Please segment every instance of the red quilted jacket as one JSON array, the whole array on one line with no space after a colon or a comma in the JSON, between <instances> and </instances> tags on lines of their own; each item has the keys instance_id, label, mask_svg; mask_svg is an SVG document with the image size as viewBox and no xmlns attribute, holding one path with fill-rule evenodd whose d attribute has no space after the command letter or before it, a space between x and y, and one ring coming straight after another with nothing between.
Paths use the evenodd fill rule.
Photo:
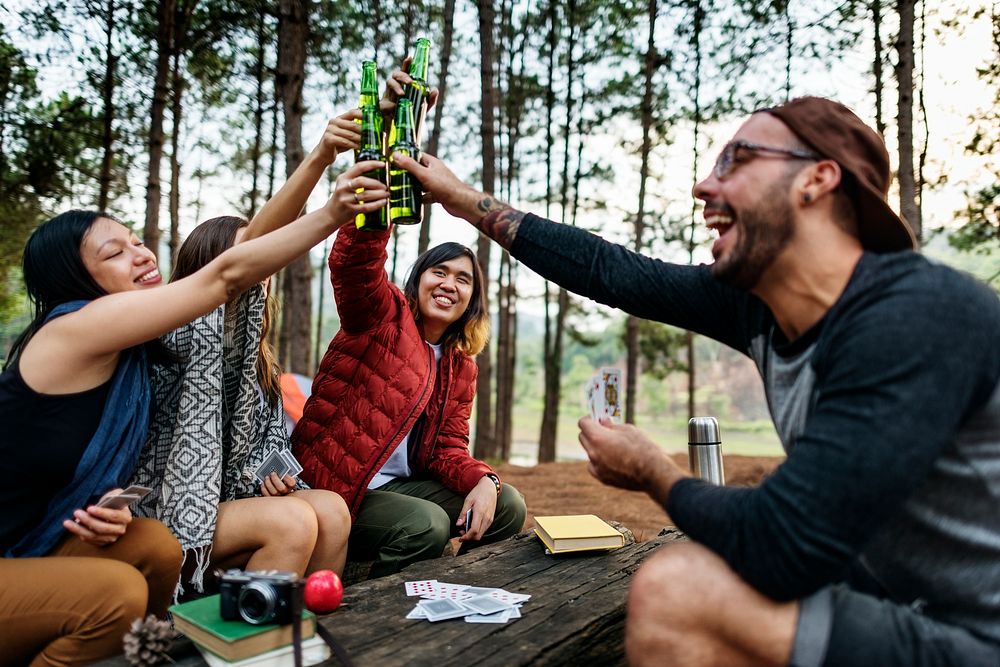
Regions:
<instances>
[{"instance_id":1,"label":"red quilted jacket","mask_svg":"<svg viewBox=\"0 0 1000 667\"><path fill-rule=\"evenodd\" d=\"M355 518L368 484L409 430L414 429L409 442L409 464L414 476L434 478L459 495L466 496L485 474L494 472L489 466L472 458L469 452L469 423L478 369L472 357L453 349L444 351L438 368L434 362L434 355L410 311L402 291L389 281L384 268L389 232L359 232L352 224L340 229L329 258L331 280L342 326L331 342L314 379L310 396L292 436L294 452L304 469L300 477L312 487L332 490L343 496Z\"/></svg>"}]
</instances>

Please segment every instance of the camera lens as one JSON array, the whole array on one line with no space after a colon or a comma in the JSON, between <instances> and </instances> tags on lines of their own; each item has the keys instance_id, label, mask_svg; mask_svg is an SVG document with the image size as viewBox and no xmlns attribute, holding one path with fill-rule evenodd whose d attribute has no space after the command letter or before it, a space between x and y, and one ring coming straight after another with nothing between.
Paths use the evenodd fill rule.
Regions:
<instances>
[{"instance_id":1,"label":"camera lens","mask_svg":"<svg viewBox=\"0 0 1000 667\"><path fill-rule=\"evenodd\" d=\"M275 590L269 582L253 581L243 586L239 596L239 612L242 619L251 624L265 624L273 621L275 616L275 608L277 600Z\"/></svg>"}]
</instances>

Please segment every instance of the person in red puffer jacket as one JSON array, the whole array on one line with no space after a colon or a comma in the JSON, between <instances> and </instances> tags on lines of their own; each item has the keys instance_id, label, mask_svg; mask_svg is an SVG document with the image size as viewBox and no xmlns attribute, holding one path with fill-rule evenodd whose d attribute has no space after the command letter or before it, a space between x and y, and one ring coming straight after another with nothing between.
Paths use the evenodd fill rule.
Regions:
<instances>
[{"instance_id":1,"label":"person in red puffer jacket","mask_svg":"<svg viewBox=\"0 0 1000 667\"><path fill-rule=\"evenodd\" d=\"M388 280L384 266L390 231L370 232L348 227L339 232L328 261L341 324L324 357L292 439L295 453L304 469L300 477L312 487L333 490L346 500L353 520L348 550L350 560L374 560L371 578L394 573L413 562L441 556L448 540L456 535L468 547L508 538L522 529L527 509L521 495L469 452L469 421L478 371L473 357L484 348L490 330L483 275L472 251L459 243L444 243L425 252L417 260L402 291Z\"/></svg>"}]
</instances>

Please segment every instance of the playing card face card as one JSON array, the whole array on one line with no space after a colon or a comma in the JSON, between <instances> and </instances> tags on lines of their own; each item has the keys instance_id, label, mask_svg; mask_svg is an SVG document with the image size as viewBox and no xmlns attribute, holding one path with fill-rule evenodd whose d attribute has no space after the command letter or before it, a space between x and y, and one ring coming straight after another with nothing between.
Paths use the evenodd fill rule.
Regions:
<instances>
[{"instance_id":1,"label":"playing card face card","mask_svg":"<svg viewBox=\"0 0 1000 667\"><path fill-rule=\"evenodd\" d=\"M272 450L258 468L255 474L256 478L262 483L270 473L276 473L280 479L285 475L288 469L288 464L282 456L280 450Z\"/></svg>"},{"instance_id":2,"label":"playing card face card","mask_svg":"<svg viewBox=\"0 0 1000 667\"><path fill-rule=\"evenodd\" d=\"M469 615L470 611L456 601L449 599L435 599L433 600L422 600L418 603L423 609L426 614L429 621L434 622Z\"/></svg>"},{"instance_id":3,"label":"playing card face card","mask_svg":"<svg viewBox=\"0 0 1000 667\"><path fill-rule=\"evenodd\" d=\"M437 580L421 580L419 581L409 581L404 583L404 586L407 596L418 596L433 593L435 589L435 585L438 583Z\"/></svg>"},{"instance_id":4,"label":"playing card face card","mask_svg":"<svg viewBox=\"0 0 1000 667\"><path fill-rule=\"evenodd\" d=\"M603 391L603 410L599 415L620 423L622 419L621 396L621 371L616 368L603 368L601 371L601 384Z\"/></svg>"}]
</instances>

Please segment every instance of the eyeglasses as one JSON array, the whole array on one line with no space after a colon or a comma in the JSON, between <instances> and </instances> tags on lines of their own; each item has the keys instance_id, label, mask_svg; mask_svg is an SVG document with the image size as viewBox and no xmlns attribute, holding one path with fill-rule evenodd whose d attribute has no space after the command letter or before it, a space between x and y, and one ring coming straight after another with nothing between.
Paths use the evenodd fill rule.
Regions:
<instances>
[{"instance_id":1,"label":"eyeglasses","mask_svg":"<svg viewBox=\"0 0 1000 667\"><path fill-rule=\"evenodd\" d=\"M713 169L714 175L720 180L726 178L736 167L749 161L758 155L744 157L737 154L741 150L753 153L766 153L791 159L819 160L823 159L818 154L808 151L765 146L739 140L728 142L719 155Z\"/></svg>"}]
</instances>

